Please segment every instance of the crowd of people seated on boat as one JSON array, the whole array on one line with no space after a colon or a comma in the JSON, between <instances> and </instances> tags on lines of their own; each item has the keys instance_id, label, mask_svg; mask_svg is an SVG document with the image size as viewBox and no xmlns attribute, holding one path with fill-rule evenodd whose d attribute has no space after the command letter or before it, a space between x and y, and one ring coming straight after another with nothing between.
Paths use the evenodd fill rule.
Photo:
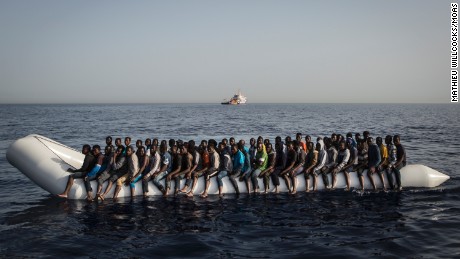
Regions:
<instances>
[{"instance_id":1,"label":"crowd of people seated on boat","mask_svg":"<svg viewBox=\"0 0 460 259\"><path fill-rule=\"evenodd\" d=\"M78 169L68 169L70 175L64 192L58 195L66 199L75 178L83 178L89 202L95 198L103 200L115 184L113 199L117 197L123 185L130 185L132 197L135 193L136 183L141 180L144 196L148 196L150 180L166 196L171 192L171 181L175 181L174 194L183 193L189 196L193 196L199 178L203 177L206 185L200 197L207 197L212 178L216 179L220 196L222 195L223 183L222 178L228 177L238 195L239 193L238 181L244 181L248 192L259 193L258 178L263 178L264 194L270 190L270 180L274 186L274 192L279 193L280 177L284 180L290 194L296 194L298 183L297 175L303 175L306 181L305 192L316 191L318 179L320 175L326 189L336 189L337 175L343 174L347 184L346 191L350 190L350 172L356 172L362 190L364 190L365 170L374 190L378 189L372 174L377 174L385 191L387 190L383 174L386 174L391 190L402 190L400 169L406 165L406 154L399 135L373 138L368 131L364 131L362 138L360 133L342 135L333 133L330 137L317 137L315 144L308 134L303 140L301 133L297 133L295 139L276 137L273 145L269 139L251 138L248 146L243 139L236 142L235 138L223 139L218 143L215 139L203 140L198 146L193 139L187 142L172 139L168 141L155 139L137 140L134 148L131 144L131 137L125 137L123 146L121 138L115 138L115 147L110 136L106 137L106 146L102 155L100 145L83 145L82 152L85 156L83 166ZM97 180L97 190L94 198L90 181ZM186 179L184 186L180 189L181 179ZM104 181L108 182L107 187L103 190ZM329 182L328 175L331 175L332 182ZM312 179L312 188L309 187Z\"/></svg>"}]
</instances>

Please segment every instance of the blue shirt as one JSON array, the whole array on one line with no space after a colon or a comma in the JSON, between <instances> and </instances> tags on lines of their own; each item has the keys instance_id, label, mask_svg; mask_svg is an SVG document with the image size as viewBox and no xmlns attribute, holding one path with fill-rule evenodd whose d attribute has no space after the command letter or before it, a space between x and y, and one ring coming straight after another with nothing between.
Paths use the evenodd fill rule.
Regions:
<instances>
[{"instance_id":1,"label":"blue shirt","mask_svg":"<svg viewBox=\"0 0 460 259\"><path fill-rule=\"evenodd\" d=\"M235 170L242 169L244 165L245 159L244 155L239 149L236 154L232 157L233 161L233 169Z\"/></svg>"}]
</instances>

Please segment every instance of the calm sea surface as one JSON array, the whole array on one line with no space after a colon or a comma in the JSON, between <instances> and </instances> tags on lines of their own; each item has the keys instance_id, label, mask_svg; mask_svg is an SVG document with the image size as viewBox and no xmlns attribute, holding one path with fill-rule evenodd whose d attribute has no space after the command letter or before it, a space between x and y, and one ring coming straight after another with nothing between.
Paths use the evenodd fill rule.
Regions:
<instances>
[{"instance_id":1,"label":"calm sea surface","mask_svg":"<svg viewBox=\"0 0 460 259\"><path fill-rule=\"evenodd\" d=\"M214 104L160 105L0 105L0 257L170 257L233 257L266 258L293 257L349 257L460 258L460 184L459 105L342 104L294 104L284 105L252 104L237 107ZM246 140L260 135L273 141L277 135L294 137L297 131L315 137L334 133L361 132L368 129L374 137L399 133L408 153L408 163L421 163L449 175L451 179L438 188L406 188L402 193L364 193L338 191L291 196L287 194L246 196L227 195L222 199L212 196L207 199L179 197L121 199L116 203L110 200L104 202L66 201L55 198L37 186L6 161L6 150L13 141L29 134L40 134L80 150L84 143L104 145L105 136L122 137L131 136L133 140L149 138L195 140L229 137Z\"/></svg>"}]
</instances>

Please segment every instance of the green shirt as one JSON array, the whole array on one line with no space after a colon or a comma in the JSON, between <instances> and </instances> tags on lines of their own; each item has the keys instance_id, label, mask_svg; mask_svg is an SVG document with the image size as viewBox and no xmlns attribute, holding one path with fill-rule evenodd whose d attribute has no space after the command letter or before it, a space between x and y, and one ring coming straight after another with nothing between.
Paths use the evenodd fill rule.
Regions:
<instances>
[{"instance_id":1,"label":"green shirt","mask_svg":"<svg viewBox=\"0 0 460 259\"><path fill-rule=\"evenodd\" d=\"M266 169L268 165L268 156L266 152L267 151L256 152L256 169L258 169L262 171Z\"/></svg>"}]
</instances>

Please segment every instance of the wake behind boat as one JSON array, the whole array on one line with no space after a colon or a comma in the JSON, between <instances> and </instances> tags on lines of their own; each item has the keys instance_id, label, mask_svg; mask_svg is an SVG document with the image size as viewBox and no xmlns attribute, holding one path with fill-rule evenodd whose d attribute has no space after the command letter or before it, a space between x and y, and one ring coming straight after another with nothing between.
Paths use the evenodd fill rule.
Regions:
<instances>
[{"instance_id":1,"label":"wake behind boat","mask_svg":"<svg viewBox=\"0 0 460 259\"><path fill-rule=\"evenodd\" d=\"M78 168L83 164L84 155L78 151L48 138L38 135L29 135L29 136L16 140L9 148L6 155L8 161L30 179L42 188L50 193L55 195L61 193L65 188L68 177L71 174L66 171L69 167ZM401 179L403 187L434 187L438 186L450 178L449 176L423 165L406 165L401 171ZM82 179L75 179L68 196L69 199L86 199L85 187ZM223 179L223 193L234 193L234 190L227 176ZM358 188L360 187L356 172L350 173L351 187ZM124 185L117 197L130 197L130 187ZM149 186L150 191L148 196L163 195L150 181ZM340 174L337 180L337 189L345 188L346 184L344 176ZM305 181L303 176L296 176L299 182L297 190L305 190ZM200 178L196 187L195 195L201 192L204 188L204 180ZM217 184L213 181L209 190L208 194L218 194ZM135 195L142 195L142 189L141 182L136 182ZM238 182L239 188L243 194L246 190L245 182ZM372 185L367 177L364 184L366 189L371 189ZM280 192L287 192L288 190L282 180L280 188ZM320 179L318 182L318 190L326 189L323 183ZM92 188L96 189L96 181L91 181ZM376 175L374 175L376 184L381 186ZM112 197L114 188L107 196ZM260 185L262 186L262 179L258 179ZM388 180L385 176L385 180L388 185ZM174 181L171 188L174 189ZM107 183L107 181L104 185L104 190ZM184 180L180 183L183 184Z\"/></svg>"}]
</instances>

